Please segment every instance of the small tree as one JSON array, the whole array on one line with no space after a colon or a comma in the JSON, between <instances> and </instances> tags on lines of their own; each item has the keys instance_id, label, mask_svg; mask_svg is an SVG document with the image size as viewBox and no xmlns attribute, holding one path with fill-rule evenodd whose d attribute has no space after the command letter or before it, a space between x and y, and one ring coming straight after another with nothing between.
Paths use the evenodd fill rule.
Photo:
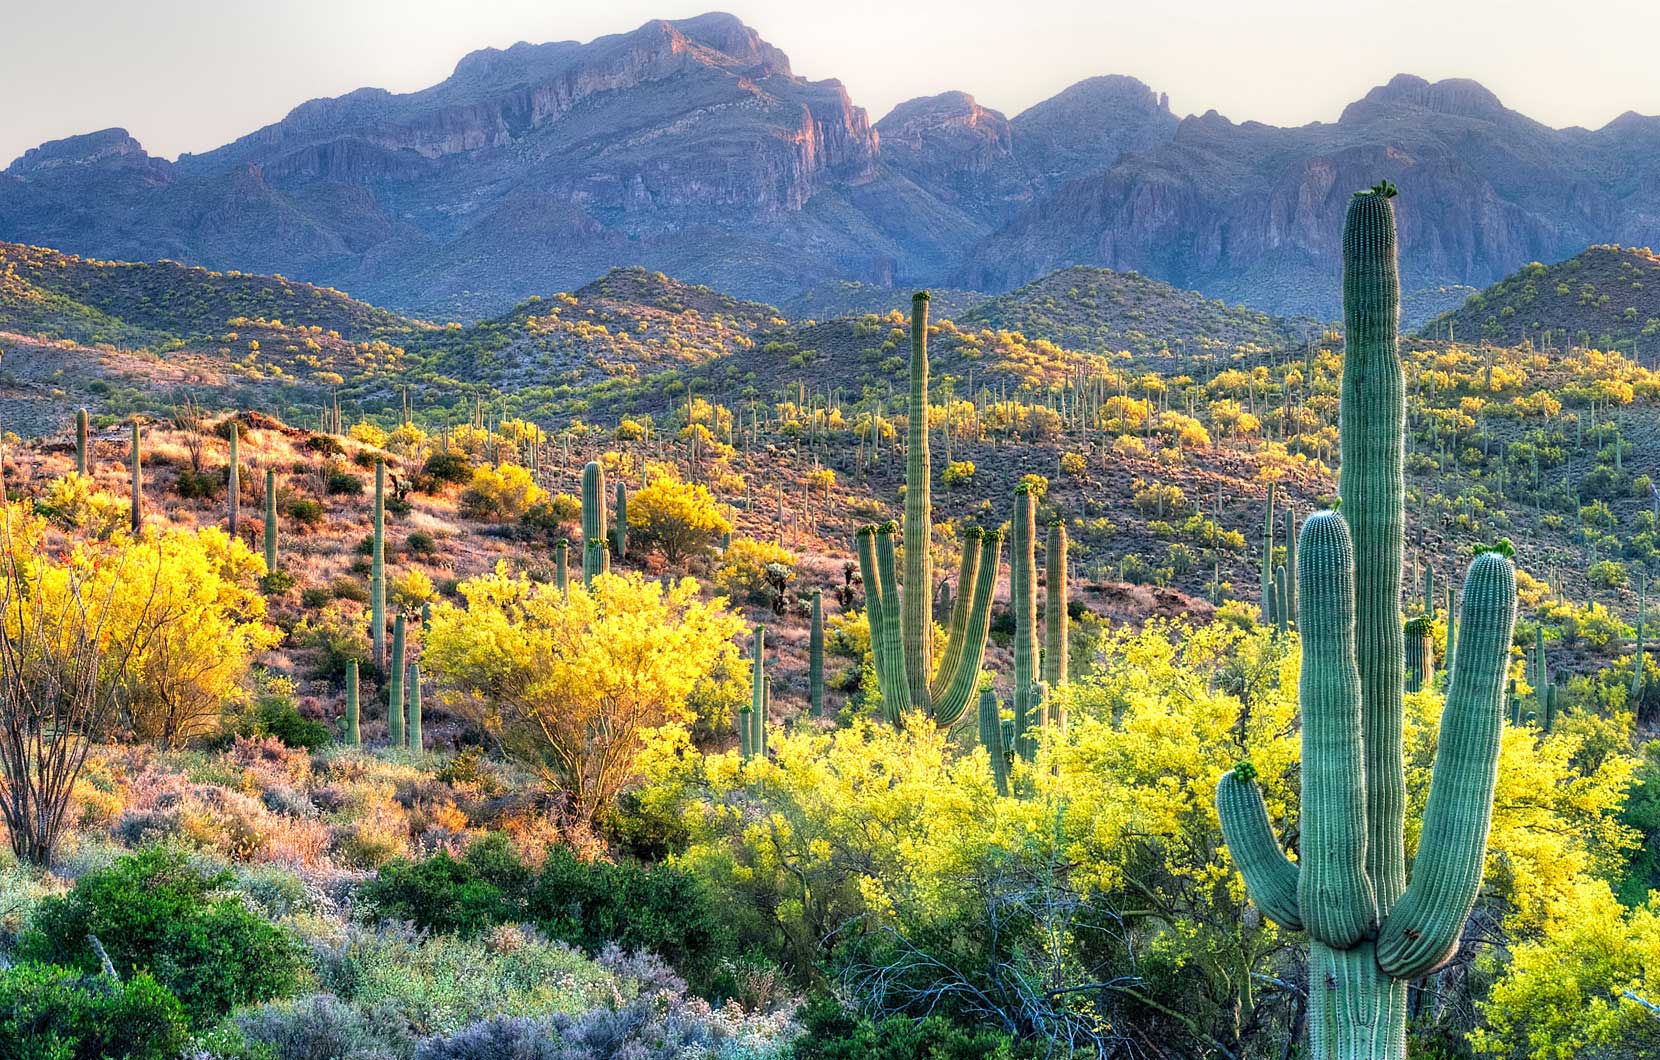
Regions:
<instances>
[{"instance_id":1,"label":"small tree","mask_svg":"<svg viewBox=\"0 0 1660 1060\"><path fill-rule=\"evenodd\" d=\"M467 580L460 586L467 608L444 604L434 608L421 659L427 671L463 699L457 704L500 740L504 748L568 794L579 820L589 820L611 802L630 777L644 731L669 723L718 716L743 696L742 667L734 640L745 628L741 619L722 608L699 601L697 582L687 578L666 587L632 572L625 576L600 575L587 587L574 579L565 591L509 574L502 563L494 573Z\"/></svg>"},{"instance_id":2,"label":"small tree","mask_svg":"<svg viewBox=\"0 0 1660 1060\"><path fill-rule=\"evenodd\" d=\"M658 549L670 564L677 564L687 557L704 551L732 529L730 522L705 486L686 483L668 473L660 466L655 466L649 484L629 498L628 517L630 533L646 547Z\"/></svg>"},{"instance_id":3,"label":"small tree","mask_svg":"<svg viewBox=\"0 0 1660 1060\"><path fill-rule=\"evenodd\" d=\"M520 465L507 464L500 467L480 466L473 469L469 486L461 494L461 507L463 514L476 519L503 521L520 518L534 507L547 499L547 491L536 483L528 470Z\"/></svg>"},{"instance_id":4,"label":"small tree","mask_svg":"<svg viewBox=\"0 0 1660 1060\"><path fill-rule=\"evenodd\" d=\"M11 847L19 859L37 866L48 866L62 832L73 786L82 769L90 742L108 728L116 713L116 692L132 651L132 640L113 637L103 622L114 584L99 598L78 568L50 563L39 554L40 524L22 505L0 503L0 532L5 537L0 553L0 813L7 826ZM160 584L157 570L147 588L134 582L132 606L143 611Z\"/></svg>"}]
</instances>

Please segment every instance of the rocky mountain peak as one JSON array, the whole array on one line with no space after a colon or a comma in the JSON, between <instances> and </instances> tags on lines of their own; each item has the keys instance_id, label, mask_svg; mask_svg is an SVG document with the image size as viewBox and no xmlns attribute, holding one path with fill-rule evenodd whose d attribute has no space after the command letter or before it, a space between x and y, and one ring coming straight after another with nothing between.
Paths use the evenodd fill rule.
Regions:
<instances>
[{"instance_id":1,"label":"rocky mountain peak","mask_svg":"<svg viewBox=\"0 0 1660 1060\"><path fill-rule=\"evenodd\" d=\"M88 166L111 161L129 159L150 160L142 145L123 128L110 128L101 131L50 141L27 151L5 171L15 176L23 176L69 166Z\"/></svg>"},{"instance_id":2,"label":"rocky mountain peak","mask_svg":"<svg viewBox=\"0 0 1660 1060\"><path fill-rule=\"evenodd\" d=\"M1414 108L1447 115L1489 119L1500 118L1510 113L1496 96L1484 86L1471 79L1447 79L1432 83L1418 76L1399 73L1385 85L1374 87L1363 99L1347 106L1339 120L1341 124L1368 119L1380 109Z\"/></svg>"}]
</instances>

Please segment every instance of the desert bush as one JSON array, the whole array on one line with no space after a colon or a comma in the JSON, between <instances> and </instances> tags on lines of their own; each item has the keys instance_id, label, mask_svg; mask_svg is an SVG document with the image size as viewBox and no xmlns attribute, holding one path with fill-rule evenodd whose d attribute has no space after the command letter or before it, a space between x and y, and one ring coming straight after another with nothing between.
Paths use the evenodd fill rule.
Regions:
<instances>
[{"instance_id":1,"label":"desert bush","mask_svg":"<svg viewBox=\"0 0 1660 1060\"><path fill-rule=\"evenodd\" d=\"M1029 1054L1029 1050L1016 1051L1010 1037L988 1028L962 1026L938 1015L918 1020L903 1015L874 1019L848 1011L838 999L821 994L808 1001L799 1014L802 1032L794 1047L794 1060L908 1060L921 1056L933 1060L1008 1060Z\"/></svg>"},{"instance_id":2,"label":"desert bush","mask_svg":"<svg viewBox=\"0 0 1660 1060\"><path fill-rule=\"evenodd\" d=\"M179 1001L144 970L122 980L48 964L25 963L0 971L0 1060L172 1060L186 1040L187 1026Z\"/></svg>"},{"instance_id":3,"label":"desert bush","mask_svg":"<svg viewBox=\"0 0 1660 1060\"><path fill-rule=\"evenodd\" d=\"M268 1003L239 1012L234 1021L248 1041L267 1047L277 1060L392 1060L412 1055L417 1042L400 1007L388 1001L359 1007L348 1004L330 994L318 994L296 999Z\"/></svg>"},{"instance_id":4,"label":"desert bush","mask_svg":"<svg viewBox=\"0 0 1660 1060\"><path fill-rule=\"evenodd\" d=\"M462 514L470 518L503 522L521 518L529 511L546 500L547 492L535 482L528 470L516 464L505 464L500 467L480 466L473 469L468 486L462 493L460 502Z\"/></svg>"},{"instance_id":5,"label":"desert bush","mask_svg":"<svg viewBox=\"0 0 1660 1060\"><path fill-rule=\"evenodd\" d=\"M88 938L99 938L122 977L145 969L176 996L193 1023L208 1024L238 1006L279 997L299 987L306 977L302 948L293 934L253 912L238 898L218 895L232 880L228 873L199 869L182 851L152 846L80 879L67 895L43 901L17 950L26 959L57 961L92 973L100 968L100 960Z\"/></svg>"},{"instance_id":6,"label":"desert bush","mask_svg":"<svg viewBox=\"0 0 1660 1060\"><path fill-rule=\"evenodd\" d=\"M733 527L705 485L684 483L662 465L652 465L651 482L628 499L629 532L644 548L659 550L669 564L677 564L686 558L701 554Z\"/></svg>"},{"instance_id":7,"label":"desert bush","mask_svg":"<svg viewBox=\"0 0 1660 1060\"><path fill-rule=\"evenodd\" d=\"M781 545L745 537L735 537L723 553L714 575L715 586L724 595L736 601L745 601L759 598L768 592L767 568L774 565L783 565L793 569L798 561L796 554Z\"/></svg>"}]
</instances>

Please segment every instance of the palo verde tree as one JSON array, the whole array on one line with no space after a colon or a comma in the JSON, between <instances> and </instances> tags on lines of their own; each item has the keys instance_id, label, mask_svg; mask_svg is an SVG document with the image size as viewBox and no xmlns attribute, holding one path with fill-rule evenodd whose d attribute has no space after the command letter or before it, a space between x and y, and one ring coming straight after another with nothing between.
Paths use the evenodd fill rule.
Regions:
<instances>
[{"instance_id":1,"label":"palo verde tree","mask_svg":"<svg viewBox=\"0 0 1660 1060\"><path fill-rule=\"evenodd\" d=\"M1342 513L1322 512L1304 522L1298 553L1301 640L1302 805L1298 862L1289 861L1272 831L1253 767L1244 763L1223 776L1216 798L1224 835L1254 902L1281 926L1310 933L1309 1034L1312 1060L1405 1060L1408 985L1453 957L1479 887L1487 848L1503 726L1502 701L1516 607L1514 571L1505 551L1484 551L1473 560L1465 582L1462 621L1418 847L1408 883L1404 842L1403 691L1406 671L1400 603L1404 536L1404 384L1398 348L1399 289L1392 186L1385 182L1350 201L1343 240L1346 355L1341 394Z\"/></svg>"},{"instance_id":2,"label":"palo verde tree","mask_svg":"<svg viewBox=\"0 0 1660 1060\"><path fill-rule=\"evenodd\" d=\"M936 662L933 615L932 526L927 341L929 296L921 291L913 297L907 442L907 473L903 533L905 543L903 593L896 578L895 523L862 527L857 534L857 551L866 592L874 665L888 721L899 726L907 715L918 710L947 728L962 718L975 687L984 653L1002 535L971 528L964 533L958 582L945 645Z\"/></svg>"}]
</instances>

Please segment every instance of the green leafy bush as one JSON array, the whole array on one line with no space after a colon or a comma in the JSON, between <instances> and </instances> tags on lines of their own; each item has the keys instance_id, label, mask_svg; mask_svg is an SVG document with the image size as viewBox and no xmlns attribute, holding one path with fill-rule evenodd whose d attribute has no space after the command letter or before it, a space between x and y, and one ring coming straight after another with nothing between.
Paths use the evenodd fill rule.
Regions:
<instances>
[{"instance_id":1,"label":"green leafy bush","mask_svg":"<svg viewBox=\"0 0 1660 1060\"><path fill-rule=\"evenodd\" d=\"M232 880L228 872L208 872L193 864L182 851L152 846L80 879L68 894L43 901L18 946L18 955L27 960L56 961L91 973L102 967L88 936L98 937L123 978L145 969L176 995L194 1024L209 1024L237 1006L282 996L300 987L304 977L303 951L295 936L250 910L239 898L217 894Z\"/></svg>"},{"instance_id":2,"label":"green leafy bush","mask_svg":"<svg viewBox=\"0 0 1660 1060\"><path fill-rule=\"evenodd\" d=\"M178 1000L146 972L137 972L121 982L102 974L88 974L55 965L24 963L0 972L0 1060L100 1060L117 1057L127 1060L170 1060L184 1044L187 1031L185 1017Z\"/></svg>"},{"instance_id":3,"label":"green leafy bush","mask_svg":"<svg viewBox=\"0 0 1660 1060\"><path fill-rule=\"evenodd\" d=\"M835 998L820 995L811 999L798 1014L804 1032L795 1044L795 1060L958 1060L1011 1060L1018 1055L1008 1037L986 1028L965 1028L939 1015L918 1020L903 1016L891 1016L879 1021L849 1013Z\"/></svg>"}]
</instances>

